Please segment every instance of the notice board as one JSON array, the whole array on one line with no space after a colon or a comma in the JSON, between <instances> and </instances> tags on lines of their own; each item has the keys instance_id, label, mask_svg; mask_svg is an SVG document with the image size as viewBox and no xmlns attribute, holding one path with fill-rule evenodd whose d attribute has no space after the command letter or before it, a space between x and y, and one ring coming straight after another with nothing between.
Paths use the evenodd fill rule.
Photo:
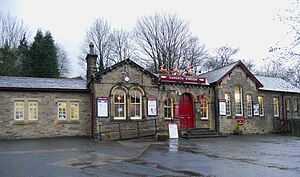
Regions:
<instances>
[{"instance_id":1,"label":"notice board","mask_svg":"<svg viewBox=\"0 0 300 177\"><path fill-rule=\"evenodd\" d=\"M178 138L178 128L176 123L170 123L168 124L169 130L169 137L170 139L174 138Z\"/></svg>"},{"instance_id":2,"label":"notice board","mask_svg":"<svg viewBox=\"0 0 300 177\"><path fill-rule=\"evenodd\" d=\"M108 117L108 98L106 97L98 97L97 100L97 117Z\"/></svg>"},{"instance_id":3,"label":"notice board","mask_svg":"<svg viewBox=\"0 0 300 177\"><path fill-rule=\"evenodd\" d=\"M157 116L157 99L155 98L148 98L147 101L147 109L148 107L147 112L148 116Z\"/></svg>"}]
</instances>

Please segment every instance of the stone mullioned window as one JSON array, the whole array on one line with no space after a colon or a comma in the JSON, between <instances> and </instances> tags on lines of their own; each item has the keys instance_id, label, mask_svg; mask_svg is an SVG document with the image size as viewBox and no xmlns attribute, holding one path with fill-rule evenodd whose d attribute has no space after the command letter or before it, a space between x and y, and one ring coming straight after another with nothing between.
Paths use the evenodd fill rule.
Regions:
<instances>
[{"instance_id":1,"label":"stone mullioned window","mask_svg":"<svg viewBox=\"0 0 300 177\"><path fill-rule=\"evenodd\" d=\"M56 123L74 123L78 122L79 118L79 100L73 99L56 99L55 101L57 104L57 118Z\"/></svg>"},{"instance_id":2,"label":"stone mullioned window","mask_svg":"<svg viewBox=\"0 0 300 177\"><path fill-rule=\"evenodd\" d=\"M39 114L38 110L39 104L40 99L26 98L14 98L10 100L14 102L14 119L13 124L19 124L36 123L38 120Z\"/></svg>"}]
</instances>

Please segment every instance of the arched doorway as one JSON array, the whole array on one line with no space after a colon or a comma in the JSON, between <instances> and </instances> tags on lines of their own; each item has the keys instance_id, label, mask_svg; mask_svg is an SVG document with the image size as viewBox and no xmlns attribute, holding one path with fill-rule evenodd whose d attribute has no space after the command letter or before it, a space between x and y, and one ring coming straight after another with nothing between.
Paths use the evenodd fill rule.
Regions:
<instances>
[{"instance_id":1,"label":"arched doorway","mask_svg":"<svg viewBox=\"0 0 300 177\"><path fill-rule=\"evenodd\" d=\"M194 128L194 124L193 109L193 101L192 97L187 93L185 93L180 96L179 105L180 124L180 128Z\"/></svg>"}]
</instances>

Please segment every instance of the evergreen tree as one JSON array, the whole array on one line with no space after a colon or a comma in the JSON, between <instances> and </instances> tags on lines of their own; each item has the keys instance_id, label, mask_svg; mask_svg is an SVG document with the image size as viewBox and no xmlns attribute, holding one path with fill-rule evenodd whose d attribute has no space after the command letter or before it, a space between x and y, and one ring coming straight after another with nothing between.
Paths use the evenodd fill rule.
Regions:
<instances>
[{"instance_id":1,"label":"evergreen tree","mask_svg":"<svg viewBox=\"0 0 300 177\"><path fill-rule=\"evenodd\" d=\"M54 40L49 31L48 30L45 34L44 41L44 50L46 50L45 52L47 53L45 59L44 57L45 66L44 64L45 69L48 69L47 73L45 73L45 76L50 77L58 77L60 76L58 68L58 64L57 49Z\"/></svg>"},{"instance_id":2,"label":"evergreen tree","mask_svg":"<svg viewBox=\"0 0 300 177\"><path fill-rule=\"evenodd\" d=\"M20 76L25 75L24 71L26 71L22 68L28 68L28 67L23 65L27 63L25 63L28 57L29 52L29 48L27 40L25 36L26 35L24 35L21 41L20 42L20 43L17 50L17 60L16 67L17 73L16 75Z\"/></svg>"},{"instance_id":3,"label":"evergreen tree","mask_svg":"<svg viewBox=\"0 0 300 177\"><path fill-rule=\"evenodd\" d=\"M15 50L9 47L8 43L6 43L3 48L0 48L0 75L9 76L10 76L16 75L16 71L17 72L15 68L17 59Z\"/></svg>"},{"instance_id":4,"label":"evergreen tree","mask_svg":"<svg viewBox=\"0 0 300 177\"><path fill-rule=\"evenodd\" d=\"M46 32L44 36L41 30L38 30L33 42L29 50L29 52L28 56L24 62L24 66L23 70L25 74L25 76L44 77L59 77L58 65L56 48L52 37L50 32L48 31Z\"/></svg>"}]
</instances>

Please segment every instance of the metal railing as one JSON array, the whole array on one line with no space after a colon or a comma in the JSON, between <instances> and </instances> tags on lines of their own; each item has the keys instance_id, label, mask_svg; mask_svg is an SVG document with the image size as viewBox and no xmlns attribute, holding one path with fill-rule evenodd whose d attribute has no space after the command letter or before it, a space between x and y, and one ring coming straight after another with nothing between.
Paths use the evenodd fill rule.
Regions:
<instances>
[{"instance_id":1,"label":"metal railing","mask_svg":"<svg viewBox=\"0 0 300 177\"><path fill-rule=\"evenodd\" d=\"M103 136L105 136L109 137L105 139L110 140L110 138L112 133L116 137L111 138L111 140L121 140L132 139L149 136L153 136L158 133L157 132L158 130L157 119L147 119L145 120L138 120L127 122L115 122L99 125L98 129L99 133L99 139L100 141L104 140Z\"/></svg>"},{"instance_id":2,"label":"metal railing","mask_svg":"<svg viewBox=\"0 0 300 177\"><path fill-rule=\"evenodd\" d=\"M280 132L287 132L291 131L291 120L289 119L278 119L280 118L276 119L275 117L274 121L274 125L275 131Z\"/></svg>"}]
</instances>

